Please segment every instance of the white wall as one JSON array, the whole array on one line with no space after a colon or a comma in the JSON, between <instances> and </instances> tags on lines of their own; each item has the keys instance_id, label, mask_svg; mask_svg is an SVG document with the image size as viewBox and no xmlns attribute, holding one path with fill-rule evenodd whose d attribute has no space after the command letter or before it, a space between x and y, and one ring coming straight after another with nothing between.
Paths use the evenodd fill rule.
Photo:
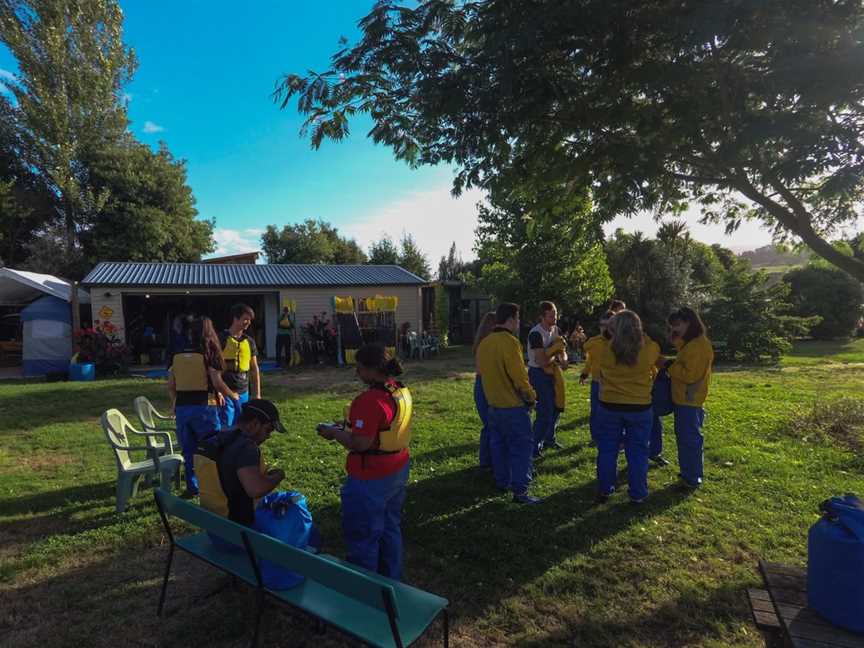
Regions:
<instances>
[{"instance_id":1,"label":"white wall","mask_svg":"<svg viewBox=\"0 0 864 648\"><path fill-rule=\"evenodd\" d=\"M118 329L117 334L118 338L124 343L126 342L125 333L125 322L123 308L122 293L116 289L100 287L90 287L92 319L91 325L98 321L108 321Z\"/></svg>"}]
</instances>

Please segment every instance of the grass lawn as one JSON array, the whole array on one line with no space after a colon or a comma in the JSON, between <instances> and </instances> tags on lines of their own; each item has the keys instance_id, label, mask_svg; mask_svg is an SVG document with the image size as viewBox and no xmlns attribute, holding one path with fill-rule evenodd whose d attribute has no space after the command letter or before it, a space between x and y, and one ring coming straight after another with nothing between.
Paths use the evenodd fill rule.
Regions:
<instances>
[{"instance_id":1,"label":"grass lawn","mask_svg":"<svg viewBox=\"0 0 864 648\"><path fill-rule=\"evenodd\" d=\"M410 364L405 378L416 397L412 472L403 525L406 542L406 580L451 599L453 614L452 642L458 646L755 646L764 644L749 615L745 589L758 584L757 558L801 564L806 560L806 534L822 498L850 491L864 492L863 460L842 443L788 429L787 422L818 401L859 395L864 387L864 342L800 344L778 367L719 367L707 407L705 487L689 497L675 491L674 438L668 424L666 454L674 466L650 471L651 499L641 508L630 507L621 493L604 506L594 507L594 452L587 445L588 391L568 372L569 407L562 420L561 440L567 447L540 460L533 492L548 499L541 507L522 508L496 493L489 475L476 468L479 423L473 408L471 360L466 350L450 350L437 360ZM164 382L129 379L89 383L0 383L0 646L246 646L254 600L249 592L225 589L225 577L180 554L168 593L168 617L158 621L155 615L166 544L149 491L141 493L125 516L114 513L114 463L97 421L102 409L117 407L131 414L132 397L143 394L164 405ZM342 554L338 494L345 454L313 433L316 422L332 419L359 387L348 370L323 369L265 377L265 396L277 400L290 434L274 437L265 447L265 455L289 474L285 485L306 494L330 553ZM262 645L342 645L334 631L322 637L306 633L307 621L286 611L273 611L265 623Z\"/></svg>"}]
</instances>

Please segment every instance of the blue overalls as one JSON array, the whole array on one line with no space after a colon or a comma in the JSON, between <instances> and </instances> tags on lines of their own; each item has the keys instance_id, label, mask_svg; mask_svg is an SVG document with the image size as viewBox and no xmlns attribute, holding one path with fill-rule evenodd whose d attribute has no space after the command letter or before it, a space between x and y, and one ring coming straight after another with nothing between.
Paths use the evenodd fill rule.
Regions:
<instances>
[{"instance_id":1,"label":"blue overalls","mask_svg":"<svg viewBox=\"0 0 864 648\"><path fill-rule=\"evenodd\" d=\"M348 561L372 571L400 581L402 574L403 550L401 528L401 512L405 501L410 461L396 473L382 478L365 480L347 476L341 490L342 524Z\"/></svg>"},{"instance_id":2,"label":"blue overalls","mask_svg":"<svg viewBox=\"0 0 864 648\"><path fill-rule=\"evenodd\" d=\"M530 417L528 408L524 406L509 408L498 408L489 406L488 410L493 472L497 488L501 490L511 490L516 495L525 495L532 478L532 457L535 446Z\"/></svg>"},{"instance_id":3,"label":"blue overalls","mask_svg":"<svg viewBox=\"0 0 864 648\"><path fill-rule=\"evenodd\" d=\"M597 466L597 476L600 494L608 495L614 492L617 473L617 461L621 444L624 444L628 468L629 497L639 502L648 496L648 455L653 418L653 411L651 407L637 411L624 411L610 408L599 402L594 423L594 438L598 449Z\"/></svg>"},{"instance_id":4,"label":"blue overalls","mask_svg":"<svg viewBox=\"0 0 864 648\"><path fill-rule=\"evenodd\" d=\"M476 408L482 424L480 436L479 463L481 467L492 467L490 435L488 421L488 403L482 387L481 377L478 373L475 378L474 391L474 399Z\"/></svg>"},{"instance_id":5,"label":"blue overalls","mask_svg":"<svg viewBox=\"0 0 864 648\"><path fill-rule=\"evenodd\" d=\"M533 426L534 450L534 456L538 455L545 446L551 446L556 441L556 430L560 414L556 407L555 401L554 378L541 368L529 367L529 381L537 396L535 421Z\"/></svg>"}]
</instances>

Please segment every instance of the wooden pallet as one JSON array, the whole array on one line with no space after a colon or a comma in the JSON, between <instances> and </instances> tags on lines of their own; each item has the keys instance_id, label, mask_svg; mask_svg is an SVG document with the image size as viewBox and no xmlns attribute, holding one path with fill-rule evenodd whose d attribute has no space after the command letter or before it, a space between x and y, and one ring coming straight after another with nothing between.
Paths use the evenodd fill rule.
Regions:
<instances>
[{"instance_id":1,"label":"wooden pallet","mask_svg":"<svg viewBox=\"0 0 864 648\"><path fill-rule=\"evenodd\" d=\"M855 634L836 627L807 607L806 578L806 571L801 568L760 561L759 566L764 578L768 592L786 638L793 648L864 648L864 635Z\"/></svg>"}]
</instances>

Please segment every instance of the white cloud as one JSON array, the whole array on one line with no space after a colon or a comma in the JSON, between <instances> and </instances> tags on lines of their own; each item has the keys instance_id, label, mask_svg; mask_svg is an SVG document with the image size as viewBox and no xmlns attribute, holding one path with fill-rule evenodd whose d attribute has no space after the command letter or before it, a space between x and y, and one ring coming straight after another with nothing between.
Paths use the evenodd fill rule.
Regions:
<instances>
[{"instance_id":1,"label":"white cloud","mask_svg":"<svg viewBox=\"0 0 864 648\"><path fill-rule=\"evenodd\" d=\"M436 269L440 257L447 254L453 241L465 261L474 258L473 248L477 223L477 203L483 200L484 193L477 189L465 191L459 198L454 199L450 193L450 185L446 184L431 190L422 191L394 201L372 211L357 221L339 228L344 234L354 238L364 249L387 234L397 243L404 233L411 234L421 249L427 256L431 266Z\"/></svg>"},{"instance_id":2,"label":"white cloud","mask_svg":"<svg viewBox=\"0 0 864 648\"><path fill-rule=\"evenodd\" d=\"M144 133L150 134L164 132L165 128L149 120L144 123L143 129L142 129Z\"/></svg>"},{"instance_id":3,"label":"white cloud","mask_svg":"<svg viewBox=\"0 0 864 648\"><path fill-rule=\"evenodd\" d=\"M122 99L124 103L130 103L133 99L133 94L128 92L124 92L122 96Z\"/></svg>"},{"instance_id":4,"label":"white cloud","mask_svg":"<svg viewBox=\"0 0 864 648\"><path fill-rule=\"evenodd\" d=\"M10 87L16 80L14 73L4 69L0 68L0 92L7 94L14 99Z\"/></svg>"},{"instance_id":5,"label":"white cloud","mask_svg":"<svg viewBox=\"0 0 864 648\"><path fill-rule=\"evenodd\" d=\"M239 230L223 228L215 228L213 234L217 247L214 253L217 256L239 254L249 252L261 251L260 239L263 229L248 228L243 230Z\"/></svg>"},{"instance_id":6,"label":"white cloud","mask_svg":"<svg viewBox=\"0 0 864 648\"><path fill-rule=\"evenodd\" d=\"M15 81L15 74L7 70L0 68L0 79L11 81Z\"/></svg>"}]
</instances>

